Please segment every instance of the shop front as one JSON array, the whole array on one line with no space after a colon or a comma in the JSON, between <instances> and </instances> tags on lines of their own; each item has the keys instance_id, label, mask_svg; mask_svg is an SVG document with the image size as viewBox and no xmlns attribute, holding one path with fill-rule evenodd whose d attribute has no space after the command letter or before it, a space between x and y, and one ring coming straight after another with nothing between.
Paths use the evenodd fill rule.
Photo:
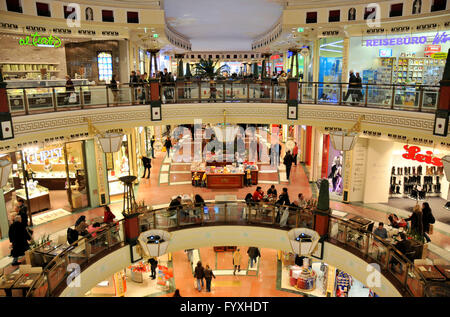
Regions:
<instances>
[{"instance_id":1,"label":"shop front","mask_svg":"<svg viewBox=\"0 0 450 317\"><path fill-rule=\"evenodd\" d=\"M5 210L9 221L11 217L11 213L15 212L17 201L22 198L28 208L30 217L33 216L33 225L51 220L59 214L67 214L90 206L90 198L88 176L85 160L86 156L85 141L77 141L60 144L49 145L31 148L2 155L13 163L7 186L3 190L4 205L0 207ZM44 218L44 211L49 211Z\"/></svg>"},{"instance_id":2,"label":"shop front","mask_svg":"<svg viewBox=\"0 0 450 317\"><path fill-rule=\"evenodd\" d=\"M406 84L439 85L439 81L441 80L445 64L445 55L450 47L450 42L442 39L442 35L450 33L450 31L436 31L438 30L419 33L404 33L385 35L382 34L373 36L359 37L354 37L350 38L348 69L360 73L364 83L391 84ZM364 55L364 59L358 58Z\"/></svg>"}]
</instances>

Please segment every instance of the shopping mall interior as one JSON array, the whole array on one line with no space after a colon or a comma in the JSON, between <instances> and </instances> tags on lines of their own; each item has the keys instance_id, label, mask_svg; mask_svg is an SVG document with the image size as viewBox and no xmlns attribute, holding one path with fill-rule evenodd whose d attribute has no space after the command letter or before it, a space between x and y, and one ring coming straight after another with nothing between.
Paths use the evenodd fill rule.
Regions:
<instances>
[{"instance_id":1,"label":"shopping mall interior","mask_svg":"<svg viewBox=\"0 0 450 317\"><path fill-rule=\"evenodd\" d=\"M440 0L320 1L292 0L148 0L80 0L73 2L38 0L0 0L0 298L21 297L116 297L222 297L226 298L339 297L450 297L450 56L450 1Z\"/></svg>"}]
</instances>

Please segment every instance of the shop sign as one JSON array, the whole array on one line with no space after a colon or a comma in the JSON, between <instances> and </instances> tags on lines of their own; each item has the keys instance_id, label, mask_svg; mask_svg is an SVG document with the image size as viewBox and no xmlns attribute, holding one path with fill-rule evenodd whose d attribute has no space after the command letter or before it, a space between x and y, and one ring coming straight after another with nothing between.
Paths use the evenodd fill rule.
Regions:
<instances>
[{"instance_id":1,"label":"shop sign","mask_svg":"<svg viewBox=\"0 0 450 317\"><path fill-rule=\"evenodd\" d=\"M380 39L366 40L366 46L390 46L403 45L420 44L424 44L428 41L426 36L414 37L405 36L407 37L400 37L390 38Z\"/></svg>"},{"instance_id":2,"label":"shop sign","mask_svg":"<svg viewBox=\"0 0 450 317\"><path fill-rule=\"evenodd\" d=\"M435 45L436 45L443 43L447 43L445 42L450 41L450 34L445 33L447 32L442 32L442 34L439 32L437 32L437 34L435 36L432 44Z\"/></svg>"},{"instance_id":3,"label":"shop sign","mask_svg":"<svg viewBox=\"0 0 450 317\"><path fill-rule=\"evenodd\" d=\"M446 59L448 55L448 53L444 52L438 52L440 53L435 53L430 56L434 59Z\"/></svg>"},{"instance_id":4,"label":"shop sign","mask_svg":"<svg viewBox=\"0 0 450 317\"><path fill-rule=\"evenodd\" d=\"M412 146L406 145L405 144L404 149L408 152L402 155L403 158L420 162L425 162L423 163L434 165L439 167L444 165L441 160L441 159L436 157L432 157L432 151L428 151L424 152L427 154L418 154L421 150L421 148L417 146Z\"/></svg>"},{"instance_id":5,"label":"shop sign","mask_svg":"<svg viewBox=\"0 0 450 317\"><path fill-rule=\"evenodd\" d=\"M19 45L23 46L28 45L39 47L53 47L57 48L61 46L61 39L55 36L51 36L51 35L47 37L43 36L40 36L37 32L33 34L24 38L19 39Z\"/></svg>"},{"instance_id":6,"label":"shop sign","mask_svg":"<svg viewBox=\"0 0 450 317\"><path fill-rule=\"evenodd\" d=\"M0 23L0 27L2 28L11 29L18 29L18 25L10 23L2 23L4 22Z\"/></svg>"},{"instance_id":7,"label":"shop sign","mask_svg":"<svg viewBox=\"0 0 450 317\"><path fill-rule=\"evenodd\" d=\"M62 156L62 148L54 148L56 149L47 150L36 153L30 153L26 155L26 160L28 164L36 164L40 162L45 162L46 159L50 159L63 157Z\"/></svg>"},{"instance_id":8,"label":"shop sign","mask_svg":"<svg viewBox=\"0 0 450 317\"><path fill-rule=\"evenodd\" d=\"M438 52L441 52L441 45L427 45L425 46L424 55L427 56L428 56Z\"/></svg>"}]
</instances>

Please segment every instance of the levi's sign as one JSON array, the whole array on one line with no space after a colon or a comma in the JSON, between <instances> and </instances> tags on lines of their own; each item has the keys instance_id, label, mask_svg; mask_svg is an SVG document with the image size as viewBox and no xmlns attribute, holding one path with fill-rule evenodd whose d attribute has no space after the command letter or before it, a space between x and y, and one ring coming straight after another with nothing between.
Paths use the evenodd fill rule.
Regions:
<instances>
[{"instance_id":1,"label":"levi's sign","mask_svg":"<svg viewBox=\"0 0 450 317\"><path fill-rule=\"evenodd\" d=\"M441 160L441 159L436 157L432 157L432 151L428 151L424 152L427 154L418 154L421 150L421 148L417 146L412 146L406 145L405 144L404 149L408 152L402 155L403 158L420 162L425 162L423 163L434 165L439 167L444 165Z\"/></svg>"},{"instance_id":2,"label":"levi's sign","mask_svg":"<svg viewBox=\"0 0 450 317\"><path fill-rule=\"evenodd\" d=\"M50 36L46 37L44 36L40 36L37 32L33 34L24 38L19 39L19 44L22 46L26 45L30 45L40 47L52 47L56 48L61 46L61 39L55 36Z\"/></svg>"}]
</instances>

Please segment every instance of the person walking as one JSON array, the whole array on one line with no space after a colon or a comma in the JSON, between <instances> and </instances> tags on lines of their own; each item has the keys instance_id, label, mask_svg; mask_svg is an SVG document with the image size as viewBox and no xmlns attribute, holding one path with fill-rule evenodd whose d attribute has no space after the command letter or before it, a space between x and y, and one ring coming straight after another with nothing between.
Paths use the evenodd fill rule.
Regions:
<instances>
[{"instance_id":1,"label":"person walking","mask_svg":"<svg viewBox=\"0 0 450 317\"><path fill-rule=\"evenodd\" d=\"M432 211L429 205L429 203L425 202L422 205L422 214L423 228L424 236L428 243L432 241L431 240L429 236L431 226L430 225L435 223L435 219L432 213Z\"/></svg>"},{"instance_id":2,"label":"person walking","mask_svg":"<svg viewBox=\"0 0 450 317\"><path fill-rule=\"evenodd\" d=\"M151 147L152 157L154 160L155 156L154 146L155 140L155 135L152 135L150 142Z\"/></svg>"},{"instance_id":3,"label":"person walking","mask_svg":"<svg viewBox=\"0 0 450 317\"><path fill-rule=\"evenodd\" d=\"M298 147L297 142L295 142L295 145L293 149L293 157L295 166L297 166L298 149Z\"/></svg>"},{"instance_id":4,"label":"person walking","mask_svg":"<svg viewBox=\"0 0 450 317\"><path fill-rule=\"evenodd\" d=\"M294 161L294 159L290 152L290 150L288 150L284 158L283 164L286 166L286 177L288 181L290 177L290 172L292 164Z\"/></svg>"},{"instance_id":5,"label":"person walking","mask_svg":"<svg viewBox=\"0 0 450 317\"><path fill-rule=\"evenodd\" d=\"M150 168L152 167L151 163L151 159L147 157L143 156L141 156L142 164L143 162L144 172L144 176L143 174L142 178L145 178L146 173L148 170L147 176L147 180L150 176Z\"/></svg>"},{"instance_id":6,"label":"person walking","mask_svg":"<svg viewBox=\"0 0 450 317\"><path fill-rule=\"evenodd\" d=\"M119 91L116 79L116 75L114 74L113 74L109 84L109 88L110 88L113 95L113 102L114 106L116 106L118 105L119 97Z\"/></svg>"},{"instance_id":7,"label":"person walking","mask_svg":"<svg viewBox=\"0 0 450 317\"><path fill-rule=\"evenodd\" d=\"M423 216L422 211L419 205L418 204L413 208L413 212L410 217L405 219L405 221L411 221L411 231L417 233L415 234L423 235Z\"/></svg>"},{"instance_id":8,"label":"person walking","mask_svg":"<svg viewBox=\"0 0 450 317\"><path fill-rule=\"evenodd\" d=\"M216 278L213 272L210 268L208 264L205 266L204 275L206 283L206 291L209 292L211 291L211 284L212 278Z\"/></svg>"},{"instance_id":9,"label":"person walking","mask_svg":"<svg viewBox=\"0 0 450 317\"><path fill-rule=\"evenodd\" d=\"M356 75L355 80L356 85L355 83L356 90L355 88L356 98L357 102L361 102L363 96L362 89L363 88L362 84L362 80L359 73L357 71Z\"/></svg>"},{"instance_id":10,"label":"person walking","mask_svg":"<svg viewBox=\"0 0 450 317\"><path fill-rule=\"evenodd\" d=\"M350 70L349 78L349 82L348 89L345 96L344 97L344 102L347 102L348 99L351 95L353 101L354 90L356 82L356 77L354 74L353 70Z\"/></svg>"},{"instance_id":11,"label":"person walking","mask_svg":"<svg viewBox=\"0 0 450 317\"><path fill-rule=\"evenodd\" d=\"M170 137L171 136L167 136L167 138L164 144L165 147L167 152L168 157L170 158L170 150L172 147L172 143Z\"/></svg>"},{"instance_id":12,"label":"person walking","mask_svg":"<svg viewBox=\"0 0 450 317\"><path fill-rule=\"evenodd\" d=\"M260 257L260 252L258 248L256 247L249 247L247 253L249 255L250 261L250 268L254 267L253 266L253 263L256 263L258 257Z\"/></svg>"},{"instance_id":13,"label":"person walking","mask_svg":"<svg viewBox=\"0 0 450 317\"><path fill-rule=\"evenodd\" d=\"M194 272L194 278L196 278L197 282L197 288L200 293L204 285L203 279L204 277L204 269L200 261L198 261L197 265Z\"/></svg>"},{"instance_id":14,"label":"person walking","mask_svg":"<svg viewBox=\"0 0 450 317\"><path fill-rule=\"evenodd\" d=\"M234 252L232 258L233 256L233 263L234 269L233 274L234 276L237 268L239 273L240 271L240 267L241 257L240 250L238 247Z\"/></svg>"},{"instance_id":15,"label":"person walking","mask_svg":"<svg viewBox=\"0 0 450 317\"><path fill-rule=\"evenodd\" d=\"M11 245L11 255L13 259L12 265L14 266L22 264L18 260L19 257L24 256L26 251L30 248L28 243L32 238L28 231L27 232L26 225L20 220L22 220L20 215L15 215L14 222L10 225L8 234Z\"/></svg>"},{"instance_id":16,"label":"person walking","mask_svg":"<svg viewBox=\"0 0 450 317\"><path fill-rule=\"evenodd\" d=\"M156 270L158 263L157 258L155 257L151 257L148 261L148 262L150 265L151 271L151 275L149 276L153 279L152 280L156 279Z\"/></svg>"}]
</instances>

